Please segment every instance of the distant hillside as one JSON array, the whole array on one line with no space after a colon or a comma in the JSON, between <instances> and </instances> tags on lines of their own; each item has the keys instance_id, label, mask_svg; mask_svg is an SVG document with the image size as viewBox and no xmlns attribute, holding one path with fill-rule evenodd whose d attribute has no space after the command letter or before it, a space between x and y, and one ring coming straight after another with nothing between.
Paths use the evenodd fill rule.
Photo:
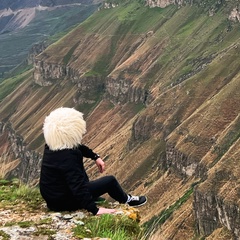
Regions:
<instances>
[{"instance_id":1,"label":"distant hillside","mask_svg":"<svg viewBox=\"0 0 240 240\"><path fill-rule=\"evenodd\" d=\"M47 6L49 7L61 5L67 5L77 3L85 4L90 5L94 3L95 2L96 4L96 1L92 0L11 0L13 1L5 0L1 0L0 5L0 10L3 9L7 9L9 8L14 11L14 10L28 8L32 8L40 5L43 6ZM99 0L98 2L100 2Z\"/></svg>"},{"instance_id":2,"label":"distant hillside","mask_svg":"<svg viewBox=\"0 0 240 240\"><path fill-rule=\"evenodd\" d=\"M61 106L74 107L83 112L87 122L87 132L83 142L96 150L105 160L107 168L106 174L112 174L116 176L127 191L148 196L148 203L141 208L142 223L149 229L146 239L155 240L164 239L181 240L240 239L240 183L240 138L240 30L238 1L153 1L131 0L115 1L104 2L103 7L33 59L33 68L6 80L0 86L0 149L1 156L0 175L6 178L17 177L29 184L37 184L44 142L42 131L42 124L45 117L51 110ZM98 177L94 163L89 160L85 165L91 178ZM164 8L155 3L166 3Z\"/></svg>"},{"instance_id":3,"label":"distant hillside","mask_svg":"<svg viewBox=\"0 0 240 240\"><path fill-rule=\"evenodd\" d=\"M3 74L14 68L24 60L26 59L28 52L34 44L48 39L55 34L58 34L67 30L71 27L83 21L97 9L98 5L92 2L94 1L82 1L77 1L8 1L0 3L0 14L0 43L1 47L0 64L0 79L5 75ZM41 5L38 4L45 4ZM64 4L66 5L59 5Z\"/></svg>"}]
</instances>

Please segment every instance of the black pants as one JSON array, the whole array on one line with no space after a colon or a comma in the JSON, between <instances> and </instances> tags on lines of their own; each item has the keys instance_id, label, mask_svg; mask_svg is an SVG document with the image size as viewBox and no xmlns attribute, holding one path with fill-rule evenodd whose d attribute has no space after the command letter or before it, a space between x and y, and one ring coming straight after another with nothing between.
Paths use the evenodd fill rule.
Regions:
<instances>
[{"instance_id":1,"label":"black pants","mask_svg":"<svg viewBox=\"0 0 240 240\"><path fill-rule=\"evenodd\" d=\"M126 203L128 196L123 190L118 182L114 176L105 176L103 177L93 181L90 181L88 186L93 197L95 199L102 195L106 193L108 193L112 198L120 203Z\"/></svg>"}]
</instances>

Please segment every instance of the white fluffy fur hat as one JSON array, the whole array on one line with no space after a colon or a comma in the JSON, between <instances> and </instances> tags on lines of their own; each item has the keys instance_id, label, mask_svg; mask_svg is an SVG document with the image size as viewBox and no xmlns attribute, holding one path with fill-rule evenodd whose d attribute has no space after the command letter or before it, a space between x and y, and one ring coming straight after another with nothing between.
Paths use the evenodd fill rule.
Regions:
<instances>
[{"instance_id":1,"label":"white fluffy fur hat","mask_svg":"<svg viewBox=\"0 0 240 240\"><path fill-rule=\"evenodd\" d=\"M70 149L75 147L80 144L84 133L86 132L86 123L83 118L83 113L80 112L72 108L61 107L61 108L56 109L49 114L45 119L43 127L43 132L46 143L52 151L53 150Z\"/></svg>"}]
</instances>

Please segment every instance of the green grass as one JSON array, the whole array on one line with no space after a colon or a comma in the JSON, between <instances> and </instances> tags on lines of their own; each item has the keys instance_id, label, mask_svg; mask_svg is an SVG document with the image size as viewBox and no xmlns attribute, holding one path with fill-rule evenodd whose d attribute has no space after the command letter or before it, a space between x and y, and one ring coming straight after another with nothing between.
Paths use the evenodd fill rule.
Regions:
<instances>
[{"instance_id":1,"label":"green grass","mask_svg":"<svg viewBox=\"0 0 240 240\"><path fill-rule=\"evenodd\" d=\"M100 57L93 67L94 68L90 71L97 73L97 75L106 76L108 72L107 70L108 70L109 63L111 59L110 59L108 55L104 55Z\"/></svg>"},{"instance_id":2,"label":"green grass","mask_svg":"<svg viewBox=\"0 0 240 240\"><path fill-rule=\"evenodd\" d=\"M91 217L87 219L84 220L85 224L83 225L79 225L75 228L73 230L75 236L79 238L92 238L94 237L109 238L112 240L121 240L138 239L139 234L141 233L141 229L136 221L132 220L125 216L117 215L118 216L110 215L102 215L99 217L100 216Z\"/></svg>"},{"instance_id":3,"label":"green grass","mask_svg":"<svg viewBox=\"0 0 240 240\"><path fill-rule=\"evenodd\" d=\"M231 128L226 135L225 135L220 144L214 146L213 153L217 154L217 155L216 159L209 165L212 167L215 165L234 144L240 137L240 122L236 121L236 122Z\"/></svg>"},{"instance_id":4,"label":"green grass","mask_svg":"<svg viewBox=\"0 0 240 240\"><path fill-rule=\"evenodd\" d=\"M127 187L132 186L132 185L138 183L136 182L140 182L139 179L146 179L146 183L145 181L144 185L145 186L152 184L148 182L149 176L154 166L160 157L164 157L165 153L165 143L166 142L157 140L159 141L150 140L148 144L145 145L146 149L150 148L151 146L152 152L149 156L146 157L146 158L138 167L135 171L132 172L131 177L128 181L128 183ZM134 147L138 146L136 143L136 141L133 141L135 142L131 144L135 146Z\"/></svg>"},{"instance_id":5,"label":"green grass","mask_svg":"<svg viewBox=\"0 0 240 240\"><path fill-rule=\"evenodd\" d=\"M86 33L93 33L97 32L103 34L103 32L106 28L106 26L112 26L112 23L116 24L116 19L117 19L116 15L119 9L120 8L117 8L109 10L104 10L104 9L92 15L81 24L81 26Z\"/></svg>"},{"instance_id":6,"label":"green grass","mask_svg":"<svg viewBox=\"0 0 240 240\"><path fill-rule=\"evenodd\" d=\"M196 68L200 69L198 64L192 65L193 61L198 62L199 55L202 55L202 59L208 58L218 50L225 47L225 43L217 44L212 44L212 39L218 39L216 34L220 34L228 29L229 24L225 19L225 23L221 23L225 17L220 13L210 18L203 10L195 5L192 6L188 5L179 9L174 5L169 6L165 9L144 7L143 1L120 1L118 7L111 9L104 9L94 14L81 24L80 28L75 30L86 34L91 33L97 33L104 37L111 37L111 42L107 52L98 58L91 70L85 76L106 76L114 69L115 65L116 52L120 44L128 38L134 43L136 38L152 30L154 35L148 43L152 45L167 42L167 46L164 46L164 51L156 62L156 66L161 66L159 71L157 67L147 75L151 78L146 87L150 86L159 74L164 75L164 70L177 63L176 73L172 80L176 85L182 79L184 80L193 74ZM64 62L68 63L75 48L75 46L65 55ZM237 40L234 34L230 33L225 36L231 41ZM126 51L130 48L126 45L122 51ZM191 58L193 60L189 64L188 60ZM196 15L199 16L196 21ZM228 36L231 35L233 40Z\"/></svg>"},{"instance_id":7,"label":"green grass","mask_svg":"<svg viewBox=\"0 0 240 240\"><path fill-rule=\"evenodd\" d=\"M112 60L115 55L117 50L119 46L127 35L131 36L135 39L138 35L145 34L149 31L149 26L159 25L159 22L164 22L167 18L164 16L175 11L175 7L168 8L166 11L159 8L150 9L143 7L143 4L136 1L131 1L131 2L120 4L117 8L109 10L102 10L93 15L82 24L81 27L85 33L92 33L96 32L101 35L108 34L111 36L111 41L108 53L101 56L99 58L95 63L91 70L88 74L92 74L104 76L108 75L114 68L114 65L111 65Z\"/></svg>"},{"instance_id":8,"label":"green grass","mask_svg":"<svg viewBox=\"0 0 240 240\"><path fill-rule=\"evenodd\" d=\"M11 239L10 235L9 235L3 231L1 229L0 232L0 236L2 240L10 240Z\"/></svg>"},{"instance_id":9,"label":"green grass","mask_svg":"<svg viewBox=\"0 0 240 240\"><path fill-rule=\"evenodd\" d=\"M15 213L19 212L20 213L25 212L27 217L27 212L35 212L34 210L41 210L41 204L44 202L41 196L38 188L34 188L23 184L17 179L10 180L0 179L0 209L8 209L6 208L14 209ZM28 228L34 226L37 230L32 234L36 236L45 235L49 236L49 239L52 239L52 235L56 234L55 230L48 229L45 225L49 225L53 223L51 218L46 218L44 219L40 219L37 221L27 221L29 220L21 221L10 221L4 224L4 227L9 227L17 225L22 228ZM11 237L3 231L0 231L0 239L8 240Z\"/></svg>"},{"instance_id":10,"label":"green grass","mask_svg":"<svg viewBox=\"0 0 240 240\"><path fill-rule=\"evenodd\" d=\"M79 43L76 43L68 52L64 57L63 60L63 62L66 66L67 65L69 61L72 56L72 55L77 47L78 47Z\"/></svg>"},{"instance_id":11,"label":"green grass","mask_svg":"<svg viewBox=\"0 0 240 240\"><path fill-rule=\"evenodd\" d=\"M175 6L170 6L164 9L160 8L149 8L145 7L145 8L142 7L137 10L138 13L135 18L133 24L132 28L132 32L135 34L140 33L138 34L145 33L146 33L151 30L155 32L159 29L160 29L163 24L172 17L175 12L177 11L177 7Z\"/></svg>"},{"instance_id":12,"label":"green grass","mask_svg":"<svg viewBox=\"0 0 240 240\"><path fill-rule=\"evenodd\" d=\"M123 24L127 24L130 26L124 30L130 32L128 33L137 34L146 33L146 31L149 31L151 27L157 26L159 29L159 23L161 24L171 17L176 10L177 10L177 6L171 6L165 9L157 8L152 8L144 7L144 2L133 0L135 1L126 1L125 3L121 4L117 7L112 9L104 9L94 14L81 24L86 32L90 33L97 32L100 34L104 34L106 29L108 29L108 34L114 33L118 35L122 35L118 30L119 25Z\"/></svg>"},{"instance_id":13,"label":"green grass","mask_svg":"<svg viewBox=\"0 0 240 240\"><path fill-rule=\"evenodd\" d=\"M166 209L165 209L157 216L155 216L143 225L145 230L144 236L147 237L151 236L161 225L167 221L174 212L175 211L181 207L181 205L185 203L193 193L193 189L196 184L194 185L192 185L190 189L179 199L172 205Z\"/></svg>"},{"instance_id":14,"label":"green grass","mask_svg":"<svg viewBox=\"0 0 240 240\"><path fill-rule=\"evenodd\" d=\"M91 70L87 72L84 74L84 77L89 77L100 76L100 74L94 70Z\"/></svg>"},{"instance_id":15,"label":"green grass","mask_svg":"<svg viewBox=\"0 0 240 240\"><path fill-rule=\"evenodd\" d=\"M23 222L18 222L18 225L22 228L27 228L31 227L34 223L33 221L21 221Z\"/></svg>"},{"instance_id":16,"label":"green grass","mask_svg":"<svg viewBox=\"0 0 240 240\"><path fill-rule=\"evenodd\" d=\"M51 235L57 234L56 233L56 231L49 229L48 229L44 227L38 227L37 231L35 232L34 233L35 236L46 235L50 237L47 239L54 239Z\"/></svg>"},{"instance_id":17,"label":"green grass","mask_svg":"<svg viewBox=\"0 0 240 240\"><path fill-rule=\"evenodd\" d=\"M19 180L15 179L10 181L2 179L1 181L0 179L0 208L1 206L12 205L16 205L22 201L26 202L26 206L30 209L34 210L35 209L39 209L39 204L43 203L43 200L40 194L40 192L38 188L36 188L30 187L19 182Z\"/></svg>"},{"instance_id":18,"label":"green grass","mask_svg":"<svg viewBox=\"0 0 240 240\"><path fill-rule=\"evenodd\" d=\"M9 72L4 75L4 79L2 79L2 82L5 78L6 79L18 76L19 75L23 74L28 71L32 69L33 69L33 65L32 64L28 64L27 61L24 61L15 68ZM1 77L0 79L0 84L1 82Z\"/></svg>"},{"instance_id":19,"label":"green grass","mask_svg":"<svg viewBox=\"0 0 240 240\"><path fill-rule=\"evenodd\" d=\"M165 22L159 30L154 33L160 43L165 39L169 39L167 43L164 47L164 52L159 57L155 66L159 66L159 72L157 69L153 69L153 73L146 75L150 77L150 81L154 77L156 79L158 75L162 76L167 75L171 66L174 70L174 76L168 84L175 83L179 83L181 79L185 80L191 76L196 74L202 69L201 66L205 66L206 60L210 60L206 63L209 64L214 59L213 55L227 48L231 44L237 41L240 36L239 25L229 23L225 16L220 13L216 14L211 18L195 6L191 7L187 6L178 10L172 18ZM229 24L233 26L229 31Z\"/></svg>"},{"instance_id":20,"label":"green grass","mask_svg":"<svg viewBox=\"0 0 240 240\"><path fill-rule=\"evenodd\" d=\"M25 72L23 73L5 80L4 81L0 83L0 101L1 101L8 95L16 89L27 77L31 75L31 70L27 72Z\"/></svg>"}]
</instances>

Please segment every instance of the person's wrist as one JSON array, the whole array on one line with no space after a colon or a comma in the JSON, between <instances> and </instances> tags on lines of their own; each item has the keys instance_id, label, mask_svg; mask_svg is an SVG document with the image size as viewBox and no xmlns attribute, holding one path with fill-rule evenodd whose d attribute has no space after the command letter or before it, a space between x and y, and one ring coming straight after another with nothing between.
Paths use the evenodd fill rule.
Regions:
<instances>
[{"instance_id":1,"label":"person's wrist","mask_svg":"<svg viewBox=\"0 0 240 240\"><path fill-rule=\"evenodd\" d=\"M95 154L94 158L92 159L96 161L97 159L101 158L100 155L96 154Z\"/></svg>"}]
</instances>

